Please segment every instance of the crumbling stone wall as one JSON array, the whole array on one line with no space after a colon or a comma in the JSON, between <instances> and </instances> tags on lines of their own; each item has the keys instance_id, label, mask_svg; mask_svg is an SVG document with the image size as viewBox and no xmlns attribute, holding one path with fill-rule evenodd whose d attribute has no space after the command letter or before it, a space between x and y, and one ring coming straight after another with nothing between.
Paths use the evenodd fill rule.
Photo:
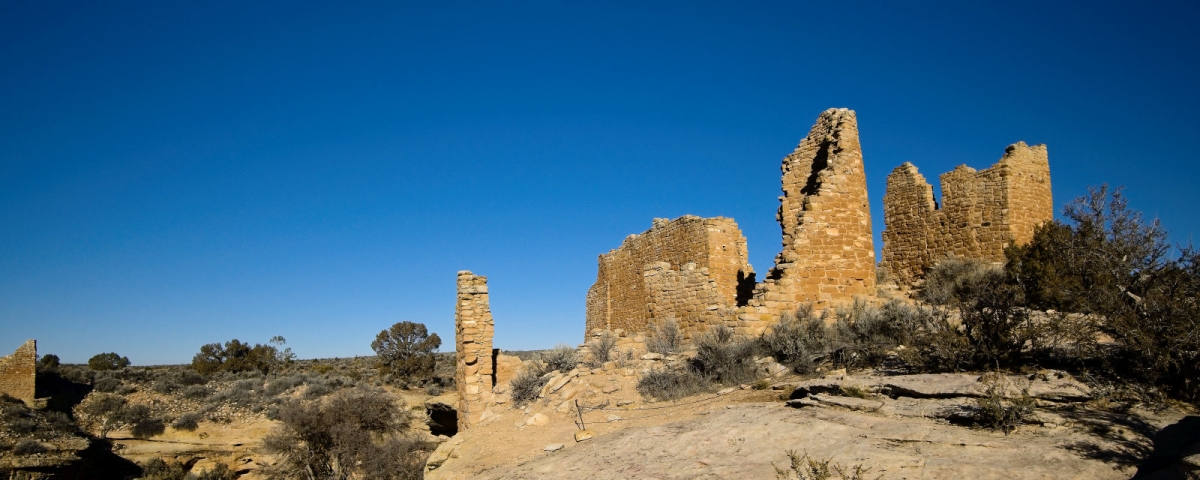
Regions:
<instances>
[{"instance_id":1,"label":"crumbling stone wall","mask_svg":"<svg viewBox=\"0 0 1200 480\"><path fill-rule=\"evenodd\" d=\"M940 177L944 203L940 208L934 198L932 187L911 163L903 163L889 175L884 200L885 223L883 257L880 265L897 284L910 285L921 277L923 272L945 257L975 258L995 262L1004 261L1003 249L1006 245L1028 243L1037 225L1053 219L1053 207L1047 149L1044 145L1030 146L1020 142L1008 147L1003 157L990 168L980 171L961 165Z\"/></svg>"},{"instance_id":2,"label":"crumbling stone wall","mask_svg":"<svg viewBox=\"0 0 1200 480\"><path fill-rule=\"evenodd\" d=\"M495 365L497 352L493 350L494 324L490 309L486 277L475 275L469 271L459 271L457 278L456 331L456 364L455 379L459 402L457 418L459 430L467 430L473 422L472 413L478 410L482 412L482 405L490 399L495 381L496 370Z\"/></svg>"},{"instance_id":3,"label":"crumbling stone wall","mask_svg":"<svg viewBox=\"0 0 1200 480\"><path fill-rule=\"evenodd\" d=\"M22 344L13 354L0 358L0 392L21 400L28 404L32 405L35 398L36 368L37 359L36 340L31 339Z\"/></svg>"},{"instance_id":4,"label":"crumbling stone wall","mask_svg":"<svg viewBox=\"0 0 1200 480\"><path fill-rule=\"evenodd\" d=\"M599 256L597 282L588 290L586 311L586 333L598 329L631 332L644 332L649 321L673 316L682 326L704 324L718 310L728 311L747 300L754 284L754 272L748 261L746 241L733 219L721 217L707 218L686 215L674 220L654 219L652 228L641 234L628 236L621 247Z\"/></svg>"},{"instance_id":5,"label":"crumbling stone wall","mask_svg":"<svg viewBox=\"0 0 1200 480\"><path fill-rule=\"evenodd\" d=\"M855 111L844 109L828 109L820 114L807 136L782 162L782 191L777 217L783 233L782 249L766 279L756 287L748 306L738 312L738 332L744 334L755 334L762 331L784 311L793 310L803 303L811 303L818 309L853 300L854 296L873 294L875 287L875 260L865 174Z\"/></svg>"}]
</instances>

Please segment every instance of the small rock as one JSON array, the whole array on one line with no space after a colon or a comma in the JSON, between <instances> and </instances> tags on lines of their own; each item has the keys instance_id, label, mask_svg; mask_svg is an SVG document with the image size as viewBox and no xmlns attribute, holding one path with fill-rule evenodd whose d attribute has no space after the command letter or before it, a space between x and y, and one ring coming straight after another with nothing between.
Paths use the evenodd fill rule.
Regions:
<instances>
[{"instance_id":1,"label":"small rock","mask_svg":"<svg viewBox=\"0 0 1200 480\"><path fill-rule=\"evenodd\" d=\"M636 403L632 400L618 400L616 404L619 407L633 404Z\"/></svg>"},{"instance_id":2,"label":"small rock","mask_svg":"<svg viewBox=\"0 0 1200 480\"><path fill-rule=\"evenodd\" d=\"M574 437L577 442L581 442L585 440L590 439L594 437L594 435L591 431L587 430L582 430L576 432Z\"/></svg>"},{"instance_id":3,"label":"small rock","mask_svg":"<svg viewBox=\"0 0 1200 480\"><path fill-rule=\"evenodd\" d=\"M610 394L620 390L620 387L619 387L615 385L608 385L602 389L602 392L606 394Z\"/></svg>"},{"instance_id":4,"label":"small rock","mask_svg":"<svg viewBox=\"0 0 1200 480\"><path fill-rule=\"evenodd\" d=\"M547 416L541 413L537 413L525 420L525 424L531 426L538 426L545 425L549 420Z\"/></svg>"},{"instance_id":5,"label":"small rock","mask_svg":"<svg viewBox=\"0 0 1200 480\"><path fill-rule=\"evenodd\" d=\"M545 446L543 450L547 452L554 452L560 450L564 448L564 444L559 443L561 444L552 444Z\"/></svg>"},{"instance_id":6,"label":"small rock","mask_svg":"<svg viewBox=\"0 0 1200 480\"><path fill-rule=\"evenodd\" d=\"M730 387L721 390L717 392L717 396L722 396L731 393L737 389L734 387Z\"/></svg>"},{"instance_id":7,"label":"small rock","mask_svg":"<svg viewBox=\"0 0 1200 480\"><path fill-rule=\"evenodd\" d=\"M640 357L644 360L649 360L660 361L664 358L662 354L654 353L647 353Z\"/></svg>"},{"instance_id":8,"label":"small rock","mask_svg":"<svg viewBox=\"0 0 1200 480\"><path fill-rule=\"evenodd\" d=\"M623 418L619 416L614 414L611 414L607 416L607 421L610 422L614 422L623 420Z\"/></svg>"}]
</instances>

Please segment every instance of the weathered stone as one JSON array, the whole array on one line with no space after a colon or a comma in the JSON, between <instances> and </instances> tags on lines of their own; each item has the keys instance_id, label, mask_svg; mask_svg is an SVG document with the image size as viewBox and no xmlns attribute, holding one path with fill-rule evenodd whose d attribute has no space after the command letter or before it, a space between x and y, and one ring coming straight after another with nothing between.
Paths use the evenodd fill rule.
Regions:
<instances>
[{"instance_id":1,"label":"weathered stone","mask_svg":"<svg viewBox=\"0 0 1200 480\"><path fill-rule=\"evenodd\" d=\"M611 330L620 337L645 332L648 323L669 318L676 319L685 336L705 331L709 325L733 319L733 308L750 293L754 283L754 272L748 261L746 241L733 219L719 217L706 219L686 214L674 220L655 219L649 231L627 237L620 247L599 257L598 278L587 294L586 331Z\"/></svg>"},{"instance_id":2,"label":"weathered stone","mask_svg":"<svg viewBox=\"0 0 1200 480\"><path fill-rule=\"evenodd\" d=\"M560 450L564 448L564 444L558 443L560 444L551 444L546 446L543 450L547 452L554 452Z\"/></svg>"},{"instance_id":3,"label":"weathered stone","mask_svg":"<svg viewBox=\"0 0 1200 480\"><path fill-rule=\"evenodd\" d=\"M459 271L457 279L456 328L456 368L455 379L459 398L457 419L459 430L468 430L472 423L472 412L482 407L484 397L491 397L492 387L496 380L497 369L494 360L498 356L492 347L494 328L487 291L486 277L475 275L468 271ZM512 375L511 369L505 374ZM482 421L483 417L475 416Z\"/></svg>"},{"instance_id":4,"label":"weathered stone","mask_svg":"<svg viewBox=\"0 0 1200 480\"><path fill-rule=\"evenodd\" d=\"M1028 243L1038 225L1054 219L1047 148L1043 145L1031 146L1019 142L1008 147L1003 157L990 168L980 171L961 165L940 177L943 195L941 207L936 201L930 185L913 164L905 162L888 176L884 204L883 258L879 266L900 285L910 285L920 278L925 270L947 257L972 258L993 262L1004 262L1003 249L1008 245Z\"/></svg>"},{"instance_id":5,"label":"weathered stone","mask_svg":"<svg viewBox=\"0 0 1200 480\"><path fill-rule=\"evenodd\" d=\"M594 433L588 430L580 430L575 433L574 437L577 442L581 442L595 437Z\"/></svg>"},{"instance_id":6,"label":"weathered stone","mask_svg":"<svg viewBox=\"0 0 1200 480\"><path fill-rule=\"evenodd\" d=\"M36 386L36 367L37 359L36 340L28 340L18 348L13 354L0 358L0 393L6 394L12 397L23 401L30 406L34 405Z\"/></svg>"}]
</instances>

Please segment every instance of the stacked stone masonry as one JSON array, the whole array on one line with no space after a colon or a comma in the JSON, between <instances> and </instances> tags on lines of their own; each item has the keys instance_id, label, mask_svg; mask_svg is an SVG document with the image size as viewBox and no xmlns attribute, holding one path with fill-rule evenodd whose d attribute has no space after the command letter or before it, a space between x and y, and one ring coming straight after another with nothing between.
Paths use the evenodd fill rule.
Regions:
<instances>
[{"instance_id":1,"label":"stacked stone masonry","mask_svg":"<svg viewBox=\"0 0 1200 480\"><path fill-rule=\"evenodd\" d=\"M652 228L641 234L628 236L621 247L599 256L597 281L588 291L586 310L586 331L607 330L630 332L644 332L649 323L669 318L676 319L686 336L718 321L727 321L731 326L735 319L733 310L741 300L743 304L754 286L754 272L748 261L746 241L733 219L720 217L706 218L687 215L674 220L654 219Z\"/></svg>"},{"instance_id":2,"label":"stacked stone masonry","mask_svg":"<svg viewBox=\"0 0 1200 480\"><path fill-rule=\"evenodd\" d=\"M0 393L19 399L30 405L34 403L35 395L37 352L35 340L28 340L23 344L11 355L0 358Z\"/></svg>"},{"instance_id":3,"label":"stacked stone masonry","mask_svg":"<svg viewBox=\"0 0 1200 480\"><path fill-rule=\"evenodd\" d=\"M806 138L781 162L783 194L777 216L783 235L783 248L767 278L756 285L748 262L745 241L732 218L703 219L689 215L669 222L657 218L651 231L628 237L621 247L600 257L597 283L588 291L586 333L591 334L599 329L644 332L649 321L675 317L686 336L718 324L731 326L742 335L759 334L778 319L781 313L808 303L820 308L851 301L855 296L875 293L875 260L865 175L855 113L847 109L832 109L822 112Z\"/></svg>"},{"instance_id":4,"label":"stacked stone masonry","mask_svg":"<svg viewBox=\"0 0 1200 480\"><path fill-rule=\"evenodd\" d=\"M807 303L820 309L852 301L856 296L875 294L875 259L865 173L855 111L842 108L823 111L808 134L782 163L782 191L777 217L782 229L782 249L766 279L756 287L749 305L739 312L739 332L745 334L757 334L779 319L780 314Z\"/></svg>"},{"instance_id":5,"label":"stacked stone masonry","mask_svg":"<svg viewBox=\"0 0 1200 480\"><path fill-rule=\"evenodd\" d=\"M932 187L911 163L902 164L889 175L884 200L883 258L880 266L897 284L910 285L919 280L927 269L946 257L974 258L995 262L1004 261L1004 248L1009 245L1027 243L1037 226L1054 218L1047 150L1044 145L1030 146L1020 142L1008 147L1003 157L990 168L980 171L961 165L940 177L944 203L940 208L934 198Z\"/></svg>"},{"instance_id":6,"label":"stacked stone masonry","mask_svg":"<svg viewBox=\"0 0 1200 480\"><path fill-rule=\"evenodd\" d=\"M459 271L457 278L456 329L456 362L455 379L459 402L457 416L458 430L469 429L474 419L472 413L477 412L482 413L482 405L490 400L496 379L495 354L492 344L494 333L494 324L490 309L486 277L475 275L468 271Z\"/></svg>"}]
</instances>

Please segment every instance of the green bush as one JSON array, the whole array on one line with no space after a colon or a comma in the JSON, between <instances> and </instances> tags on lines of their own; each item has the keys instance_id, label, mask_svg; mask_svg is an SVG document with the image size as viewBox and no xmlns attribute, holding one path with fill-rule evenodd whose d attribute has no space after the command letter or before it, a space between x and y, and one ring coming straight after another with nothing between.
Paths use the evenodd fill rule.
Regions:
<instances>
[{"instance_id":1,"label":"green bush","mask_svg":"<svg viewBox=\"0 0 1200 480\"><path fill-rule=\"evenodd\" d=\"M194 431L198 429L199 423L203 418L202 414L194 413L185 413L175 420L171 425L173 429L184 431Z\"/></svg>"},{"instance_id":2,"label":"green bush","mask_svg":"<svg viewBox=\"0 0 1200 480\"><path fill-rule=\"evenodd\" d=\"M95 355L88 360L88 367L92 370L98 371L117 370L122 369L130 365L130 360L126 357L122 357L115 353L110 352Z\"/></svg>"},{"instance_id":3,"label":"green bush","mask_svg":"<svg viewBox=\"0 0 1200 480\"><path fill-rule=\"evenodd\" d=\"M441 346L441 341L437 334L429 334L424 324L406 321L393 324L389 329L381 331L371 345L383 367L396 379L404 383L424 383L432 380L436 362L434 352Z\"/></svg>"},{"instance_id":4,"label":"green bush","mask_svg":"<svg viewBox=\"0 0 1200 480\"><path fill-rule=\"evenodd\" d=\"M260 374L268 374L272 368L277 366L280 353L274 346L257 344L252 346L237 339L232 339L224 344L214 343L203 345L198 353L193 357L192 368L201 375L211 375L218 372L229 372L233 373L250 372L256 372Z\"/></svg>"}]
</instances>

